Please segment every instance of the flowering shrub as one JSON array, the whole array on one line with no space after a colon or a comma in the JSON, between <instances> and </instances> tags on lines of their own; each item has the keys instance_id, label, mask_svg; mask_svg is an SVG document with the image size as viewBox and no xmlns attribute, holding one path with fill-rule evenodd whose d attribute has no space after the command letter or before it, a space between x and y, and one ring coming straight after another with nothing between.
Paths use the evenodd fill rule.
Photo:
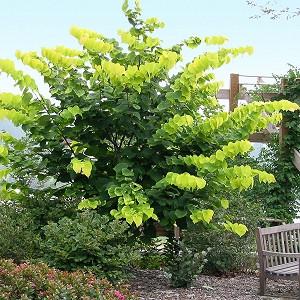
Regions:
<instances>
[{"instance_id":1,"label":"flowering shrub","mask_svg":"<svg viewBox=\"0 0 300 300\"><path fill-rule=\"evenodd\" d=\"M91 299L108 300L131 300L136 298L124 287L115 288L105 279L97 279L92 273L59 271L49 267L44 263L33 264L23 263L19 265L15 264L12 260L0 260L0 299L14 300L17 299L47 299L56 300L63 299L67 300L82 299L87 300Z\"/></svg>"}]
</instances>

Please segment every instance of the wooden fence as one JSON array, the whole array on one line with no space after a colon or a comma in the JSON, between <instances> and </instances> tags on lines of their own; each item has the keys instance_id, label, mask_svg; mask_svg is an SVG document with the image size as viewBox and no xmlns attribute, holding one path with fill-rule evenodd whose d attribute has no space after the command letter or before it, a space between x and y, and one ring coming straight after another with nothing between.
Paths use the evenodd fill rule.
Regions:
<instances>
[{"instance_id":1,"label":"wooden fence","mask_svg":"<svg viewBox=\"0 0 300 300\"><path fill-rule=\"evenodd\" d=\"M230 89L222 89L218 92L217 97L219 99L225 100L226 98L229 102L229 111L233 111L238 105L239 100L245 100L246 102L250 102L251 98L248 91L245 88L245 86L251 85L260 86L266 84L261 82L265 78L274 78L270 76L254 76L250 75L230 74ZM250 137L250 141L252 142L267 143L270 139L272 130L266 129L264 131L252 134ZM263 101L269 101L273 97L279 95L276 93L259 93ZM245 82L241 83L240 78L248 78L257 79L257 83L251 83ZM284 130L281 125L280 130L281 134Z\"/></svg>"},{"instance_id":2,"label":"wooden fence","mask_svg":"<svg viewBox=\"0 0 300 300\"><path fill-rule=\"evenodd\" d=\"M242 99L247 102L252 101L248 91L243 88L248 85L255 85L257 86L266 84L261 82L263 78L274 78L270 76L254 76L235 74L230 74L230 89L221 89L217 95L217 99L227 99L229 102L229 111L233 111L238 105L238 101ZM274 132L271 125L270 128L264 130L260 132L252 134L249 139L251 142L266 143L270 140L272 131ZM284 125L284 120L280 125L277 131L279 134L279 143L283 146L283 140L287 133L287 129ZM300 152L296 149L294 149L294 157L293 162L296 168L300 171ZM260 95L263 101L269 101L274 97L279 95L276 93L261 93ZM256 78L257 80L256 84L250 83L240 82L240 77L247 78ZM282 78L281 83L281 91L283 91L285 87L285 82Z\"/></svg>"}]
</instances>

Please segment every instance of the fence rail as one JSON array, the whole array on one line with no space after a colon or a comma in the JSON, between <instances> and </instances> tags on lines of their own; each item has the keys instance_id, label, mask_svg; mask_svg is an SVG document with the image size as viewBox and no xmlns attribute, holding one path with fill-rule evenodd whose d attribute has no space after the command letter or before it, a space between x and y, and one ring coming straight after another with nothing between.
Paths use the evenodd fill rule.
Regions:
<instances>
[{"instance_id":1,"label":"fence rail","mask_svg":"<svg viewBox=\"0 0 300 300\"><path fill-rule=\"evenodd\" d=\"M232 73L234 74L230 74L230 89L220 89L216 96L220 100L229 100L229 111L233 111L238 105L238 100L244 100L248 102L252 101L249 92L242 86L249 85L257 85L259 86L266 85L266 83L262 83L262 78L274 78L271 76L264 76L256 75L258 76L250 75L243 75ZM249 138L251 142L266 143L270 140L271 136L271 132L264 130L264 131L253 134ZM262 92L260 95L262 101L270 101L273 97L278 96L278 93ZM240 83L240 77L251 78L257 78L257 83ZM284 130L281 125L279 132L281 136L281 142L284 134Z\"/></svg>"}]
</instances>

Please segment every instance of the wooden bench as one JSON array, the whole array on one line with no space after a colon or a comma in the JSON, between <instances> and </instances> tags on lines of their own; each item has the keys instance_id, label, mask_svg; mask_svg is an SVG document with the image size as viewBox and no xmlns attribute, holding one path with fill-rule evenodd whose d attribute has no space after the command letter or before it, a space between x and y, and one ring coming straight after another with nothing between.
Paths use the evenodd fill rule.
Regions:
<instances>
[{"instance_id":1,"label":"wooden bench","mask_svg":"<svg viewBox=\"0 0 300 300\"><path fill-rule=\"evenodd\" d=\"M300 278L299 274L300 266L300 223L295 223L265 228L258 228L256 236L258 254L260 269L260 295L265 295L266 285L266 279L278 279L297 280L299 284L299 292L298 296L300 299Z\"/></svg>"}]
</instances>

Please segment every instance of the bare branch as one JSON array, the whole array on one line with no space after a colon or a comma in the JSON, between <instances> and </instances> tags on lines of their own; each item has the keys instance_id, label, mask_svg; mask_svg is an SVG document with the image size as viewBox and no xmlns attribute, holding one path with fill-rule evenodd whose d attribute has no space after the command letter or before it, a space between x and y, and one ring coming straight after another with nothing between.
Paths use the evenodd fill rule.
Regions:
<instances>
[{"instance_id":1,"label":"bare branch","mask_svg":"<svg viewBox=\"0 0 300 300\"><path fill-rule=\"evenodd\" d=\"M263 3L260 2L256 0L246 0L247 5L248 5L259 10L259 13L250 17L250 18L255 19L260 18L263 16L268 16L273 20L278 19L282 17L285 17L286 19L290 19L300 15L300 7L281 7L277 5L277 1L263 1Z\"/></svg>"}]
</instances>

